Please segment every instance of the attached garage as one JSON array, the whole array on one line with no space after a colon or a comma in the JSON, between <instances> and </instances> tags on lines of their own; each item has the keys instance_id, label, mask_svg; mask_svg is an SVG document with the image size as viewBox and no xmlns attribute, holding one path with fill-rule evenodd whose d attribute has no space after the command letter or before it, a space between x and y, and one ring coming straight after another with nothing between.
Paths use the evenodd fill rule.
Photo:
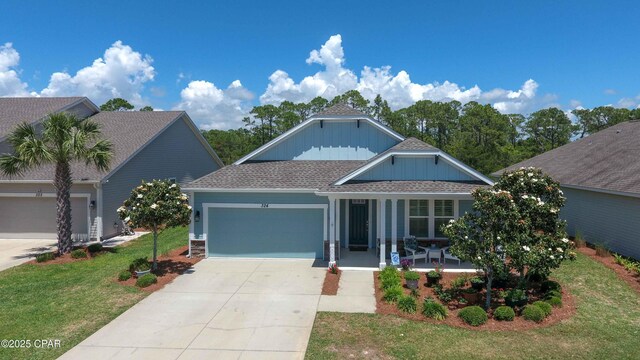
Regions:
<instances>
[{"instance_id":1,"label":"attached garage","mask_svg":"<svg viewBox=\"0 0 640 360\"><path fill-rule=\"evenodd\" d=\"M320 204L204 204L204 228L207 232L208 256L269 258L322 258L323 253L323 241L326 236L326 216L327 206Z\"/></svg>"},{"instance_id":2,"label":"attached garage","mask_svg":"<svg viewBox=\"0 0 640 360\"><path fill-rule=\"evenodd\" d=\"M0 238L25 239L57 239L56 212L56 200L54 194L47 193L37 197L32 194L0 194ZM74 235L85 235L89 233L88 220L88 196L75 194L71 199L72 213L72 231Z\"/></svg>"}]
</instances>

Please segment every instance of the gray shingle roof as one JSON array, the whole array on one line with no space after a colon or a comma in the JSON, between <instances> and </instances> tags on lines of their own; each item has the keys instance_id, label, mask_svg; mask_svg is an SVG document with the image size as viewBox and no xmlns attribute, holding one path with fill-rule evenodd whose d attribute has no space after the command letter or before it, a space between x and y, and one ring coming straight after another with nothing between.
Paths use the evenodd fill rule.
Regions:
<instances>
[{"instance_id":1,"label":"gray shingle roof","mask_svg":"<svg viewBox=\"0 0 640 360\"><path fill-rule=\"evenodd\" d=\"M376 193L428 193L432 192L439 193L469 193L475 189L489 186L481 181L388 181L354 181L337 186L330 186L322 188L319 192L360 192L367 193L371 192Z\"/></svg>"},{"instance_id":2,"label":"gray shingle roof","mask_svg":"<svg viewBox=\"0 0 640 360\"><path fill-rule=\"evenodd\" d=\"M367 116L367 115L355 109L350 106L343 103L339 103L329 107L318 113L314 116Z\"/></svg>"},{"instance_id":3,"label":"gray shingle roof","mask_svg":"<svg viewBox=\"0 0 640 360\"><path fill-rule=\"evenodd\" d=\"M618 124L591 135L496 172L492 175L498 176L506 170L514 170L519 168L532 166L540 168L557 181L564 185L571 185L596 189L640 194L640 121L636 120Z\"/></svg>"},{"instance_id":4,"label":"gray shingle roof","mask_svg":"<svg viewBox=\"0 0 640 360\"><path fill-rule=\"evenodd\" d=\"M79 97L27 97L21 98L0 98L0 139L5 137L19 124L24 122L33 123L51 113L59 111L85 98Z\"/></svg>"},{"instance_id":5,"label":"gray shingle roof","mask_svg":"<svg viewBox=\"0 0 640 360\"><path fill-rule=\"evenodd\" d=\"M391 151L424 151L426 150L431 151L435 151L439 150L439 149L416 138L410 137L401 142L388 150Z\"/></svg>"},{"instance_id":6,"label":"gray shingle roof","mask_svg":"<svg viewBox=\"0 0 640 360\"><path fill-rule=\"evenodd\" d=\"M101 125L102 136L112 142L114 155L110 168L114 169L125 161L157 134L176 119L185 113L181 111L151 111L147 112L135 111L117 111L115 112L100 112L89 118ZM27 171L19 177L8 177L0 174L0 180L53 180L54 166L46 165ZM94 167L86 166L82 163L72 164L73 179L78 180L82 179L95 181L100 180L109 173L100 173Z\"/></svg>"},{"instance_id":7,"label":"gray shingle roof","mask_svg":"<svg viewBox=\"0 0 640 360\"><path fill-rule=\"evenodd\" d=\"M235 165L230 165L198 179L188 184L185 188L254 189L319 189L326 186L345 174L363 165L366 161L346 160L323 161L319 160L290 160L288 161L277 161L246 163Z\"/></svg>"}]
</instances>

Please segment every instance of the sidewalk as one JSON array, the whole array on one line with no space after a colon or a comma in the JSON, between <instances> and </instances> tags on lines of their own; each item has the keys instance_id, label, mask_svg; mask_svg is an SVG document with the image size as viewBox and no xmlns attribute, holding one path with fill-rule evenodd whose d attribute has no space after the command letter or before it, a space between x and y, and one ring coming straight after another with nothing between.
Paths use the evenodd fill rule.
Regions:
<instances>
[{"instance_id":1,"label":"sidewalk","mask_svg":"<svg viewBox=\"0 0 640 360\"><path fill-rule=\"evenodd\" d=\"M375 313L376 307L373 273L372 271L363 271L342 271L339 284L337 295L333 296L327 295L321 295L318 311L354 313Z\"/></svg>"}]
</instances>

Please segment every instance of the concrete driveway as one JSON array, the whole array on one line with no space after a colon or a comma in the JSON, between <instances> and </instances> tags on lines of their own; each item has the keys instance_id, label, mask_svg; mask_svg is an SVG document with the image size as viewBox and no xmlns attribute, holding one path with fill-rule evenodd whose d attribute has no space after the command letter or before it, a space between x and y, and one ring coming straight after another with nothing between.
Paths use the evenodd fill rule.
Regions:
<instances>
[{"instance_id":1,"label":"concrete driveway","mask_svg":"<svg viewBox=\"0 0 640 360\"><path fill-rule=\"evenodd\" d=\"M0 271L23 263L32 259L38 254L55 248L57 244L57 240L27 239L0 239Z\"/></svg>"},{"instance_id":2,"label":"concrete driveway","mask_svg":"<svg viewBox=\"0 0 640 360\"><path fill-rule=\"evenodd\" d=\"M238 259L207 259L198 263L190 273L178 277L175 281L143 300L62 356L61 359L119 359L124 358L151 359L303 359L317 310L324 276L324 268L312 268L312 260L260 260Z\"/></svg>"}]
</instances>

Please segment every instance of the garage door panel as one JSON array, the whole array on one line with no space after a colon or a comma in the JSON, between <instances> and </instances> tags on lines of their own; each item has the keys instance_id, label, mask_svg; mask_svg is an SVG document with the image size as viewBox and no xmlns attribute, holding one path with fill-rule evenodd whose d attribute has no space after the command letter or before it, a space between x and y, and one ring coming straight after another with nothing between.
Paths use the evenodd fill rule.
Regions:
<instances>
[{"instance_id":1,"label":"garage door panel","mask_svg":"<svg viewBox=\"0 0 640 360\"><path fill-rule=\"evenodd\" d=\"M210 208L208 221L209 255L216 256L291 258L322 258L324 215L323 209L242 208Z\"/></svg>"},{"instance_id":2,"label":"garage door panel","mask_svg":"<svg viewBox=\"0 0 640 360\"><path fill-rule=\"evenodd\" d=\"M56 201L55 197L0 197L0 238L26 238L57 239L56 213ZM75 234L87 234L87 200L83 197L75 197L71 198L72 214L72 232Z\"/></svg>"}]
</instances>

